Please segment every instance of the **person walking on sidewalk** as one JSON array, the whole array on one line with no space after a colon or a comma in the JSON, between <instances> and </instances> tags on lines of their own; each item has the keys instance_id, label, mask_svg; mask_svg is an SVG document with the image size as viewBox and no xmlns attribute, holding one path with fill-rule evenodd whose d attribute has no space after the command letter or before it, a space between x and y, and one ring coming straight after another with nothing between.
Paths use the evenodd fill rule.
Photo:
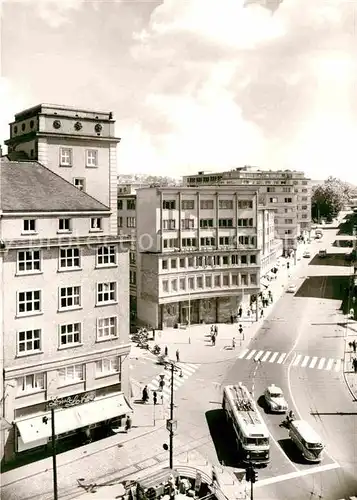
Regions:
<instances>
[{"instance_id":1,"label":"person walking on sidewalk","mask_svg":"<svg viewBox=\"0 0 357 500\"><path fill-rule=\"evenodd\" d=\"M352 362L353 368L355 373L357 373L357 358L354 358Z\"/></svg>"},{"instance_id":2,"label":"person walking on sidewalk","mask_svg":"<svg viewBox=\"0 0 357 500\"><path fill-rule=\"evenodd\" d=\"M236 346L235 342L235 338L233 336L232 341L232 348L234 351L235 348L235 344Z\"/></svg>"},{"instance_id":3,"label":"person walking on sidewalk","mask_svg":"<svg viewBox=\"0 0 357 500\"><path fill-rule=\"evenodd\" d=\"M264 316L264 311L265 310L261 309L260 316L260 318L263 318Z\"/></svg>"},{"instance_id":4,"label":"person walking on sidewalk","mask_svg":"<svg viewBox=\"0 0 357 500\"><path fill-rule=\"evenodd\" d=\"M177 349L176 352L176 359L178 363L180 360L180 356L179 349Z\"/></svg>"},{"instance_id":5,"label":"person walking on sidewalk","mask_svg":"<svg viewBox=\"0 0 357 500\"><path fill-rule=\"evenodd\" d=\"M149 399L148 389L147 385L146 385L143 390L142 393L142 399L145 404Z\"/></svg>"},{"instance_id":6,"label":"person walking on sidewalk","mask_svg":"<svg viewBox=\"0 0 357 500\"><path fill-rule=\"evenodd\" d=\"M165 346L164 353L165 356L168 356L168 348L169 347Z\"/></svg>"},{"instance_id":7,"label":"person walking on sidewalk","mask_svg":"<svg viewBox=\"0 0 357 500\"><path fill-rule=\"evenodd\" d=\"M214 330L215 337L219 336L218 335L218 328L216 324Z\"/></svg>"},{"instance_id":8,"label":"person walking on sidewalk","mask_svg":"<svg viewBox=\"0 0 357 500\"><path fill-rule=\"evenodd\" d=\"M211 337L212 345L215 346L216 341L216 337L214 333Z\"/></svg>"},{"instance_id":9,"label":"person walking on sidewalk","mask_svg":"<svg viewBox=\"0 0 357 500\"><path fill-rule=\"evenodd\" d=\"M126 419L125 426L125 431L127 432L131 429L132 425L132 421L129 415L128 415Z\"/></svg>"},{"instance_id":10,"label":"person walking on sidewalk","mask_svg":"<svg viewBox=\"0 0 357 500\"><path fill-rule=\"evenodd\" d=\"M352 344L353 352L356 353L356 351L357 345L356 340L353 340Z\"/></svg>"},{"instance_id":11,"label":"person walking on sidewalk","mask_svg":"<svg viewBox=\"0 0 357 500\"><path fill-rule=\"evenodd\" d=\"M242 311L242 306L239 306L238 315L240 319L242 317L243 309Z\"/></svg>"}]
</instances>

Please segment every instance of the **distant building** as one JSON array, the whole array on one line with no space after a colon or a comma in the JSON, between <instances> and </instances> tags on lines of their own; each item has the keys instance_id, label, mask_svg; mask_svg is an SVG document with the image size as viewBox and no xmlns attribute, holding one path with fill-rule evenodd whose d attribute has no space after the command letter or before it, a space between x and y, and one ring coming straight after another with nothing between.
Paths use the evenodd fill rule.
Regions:
<instances>
[{"instance_id":1,"label":"distant building","mask_svg":"<svg viewBox=\"0 0 357 500\"><path fill-rule=\"evenodd\" d=\"M118 140L113 136L114 122L108 113L76 110L59 106L40 105L18 114L10 125L11 137L7 142L9 154L1 160L0 179L0 225L1 233L0 258L1 294L0 303L1 323L0 337L3 349L2 394L3 439L5 460L10 460L19 454L50 446L51 426L49 409L54 400L61 403L55 414L56 433L61 441L77 439L79 434L91 434L94 439L109 426L118 424L131 409L127 402L129 395L129 376L128 355L130 351L129 332L128 250L130 238L117 235L117 198L115 150Z\"/></svg>"},{"instance_id":2,"label":"distant building","mask_svg":"<svg viewBox=\"0 0 357 500\"><path fill-rule=\"evenodd\" d=\"M139 322L155 327L174 326L181 323L206 323L226 322L236 315L240 305L247 303L260 292L261 263L263 258L266 272L275 264L281 248L274 240L273 220L269 211L258 207L258 193L256 188L247 186L205 186L200 188L178 187L155 187L139 189L136 194L137 234L137 313Z\"/></svg>"},{"instance_id":3,"label":"distant building","mask_svg":"<svg viewBox=\"0 0 357 500\"><path fill-rule=\"evenodd\" d=\"M228 185L256 187L259 191L259 204L275 212L275 223L276 237L283 241L284 252L296 251L298 239L309 235L311 230L311 188L310 179L306 178L303 172L287 170L267 171L260 170L254 167L244 167L219 173L206 173L202 171L197 174L184 177L184 185L191 186Z\"/></svg>"}]
</instances>

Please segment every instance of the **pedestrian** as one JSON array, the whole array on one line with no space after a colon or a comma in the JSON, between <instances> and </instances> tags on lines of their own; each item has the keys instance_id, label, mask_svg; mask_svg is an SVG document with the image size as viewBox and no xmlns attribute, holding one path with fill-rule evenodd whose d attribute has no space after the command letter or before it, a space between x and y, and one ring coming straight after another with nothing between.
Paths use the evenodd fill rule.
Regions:
<instances>
[{"instance_id":1,"label":"pedestrian","mask_svg":"<svg viewBox=\"0 0 357 500\"><path fill-rule=\"evenodd\" d=\"M238 312L238 317L241 318L242 317L243 309L242 311L242 306L240 306Z\"/></svg>"},{"instance_id":2,"label":"pedestrian","mask_svg":"<svg viewBox=\"0 0 357 500\"><path fill-rule=\"evenodd\" d=\"M353 349L353 342L349 342L348 345L351 350Z\"/></svg>"},{"instance_id":3,"label":"pedestrian","mask_svg":"<svg viewBox=\"0 0 357 500\"><path fill-rule=\"evenodd\" d=\"M214 334L213 334L211 338L212 342L212 345L215 346L216 340L216 338Z\"/></svg>"},{"instance_id":4,"label":"pedestrian","mask_svg":"<svg viewBox=\"0 0 357 500\"><path fill-rule=\"evenodd\" d=\"M179 349L177 349L176 352L176 359L178 363L180 360L180 356Z\"/></svg>"},{"instance_id":5,"label":"pedestrian","mask_svg":"<svg viewBox=\"0 0 357 500\"><path fill-rule=\"evenodd\" d=\"M357 358L354 358L352 362L353 368L355 373L357 373Z\"/></svg>"},{"instance_id":6,"label":"pedestrian","mask_svg":"<svg viewBox=\"0 0 357 500\"><path fill-rule=\"evenodd\" d=\"M215 327L214 332L215 336L218 336L218 328L216 324Z\"/></svg>"},{"instance_id":7,"label":"pedestrian","mask_svg":"<svg viewBox=\"0 0 357 500\"><path fill-rule=\"evenodd\" d=\"M125 426L125 431L127 432L131 429L132 425L132 421L129 415L128 415L126 419Z\"/></svg>"},{"instance_id":8,"label":"pedestrian","mask_svg":"<svg viewBox=\"0 0 357 500\"><path fill-rule=\"evenodd\" d=\"M142 399L145 404L149 399L149 396L148 389L147 385L146 385L143 390L142 393Z\"/></svg>"},{"instance_id":9,"label":"pedestrian","mask_svg":"<svg viewBox=\"0 0 357 500\"><path fill-rule=\"evenodd\" d=\"M232 325L234 323L234 319L232 313L230 316L230 321Z\"/></svg>"},{"instance_id":10,"label":"pedestrian","mask_svg":"<svg viewBox=\"0 0 357 500\"><path fill-rule=\"evenodd\" d=\"M357 345L356 340L353 340L352 345L354 354L355 352L356 354Z\"/></svg>"},{"instance_id":11,"label":"pedestrian","mask_svg":"<svg viewBox=\"0 0 357 500\"><path fill-rule=\"evenodd\" d=\"M232 341L232 349L236 349L235 348L236 343L235 345L235 339L233 336Z\"/></svg>"},{"instance_id":12,"label":"pedestrian","mask_svg":"<svg viewBox=\"0 0 357 500\"><path fill-rule=\"evenodd\" d=\"M247 313L248 319L251 315L251 311L250 306L247 310Z\"/></svg>"},{"instance_id":13,"label":"pedestrian","mask_svg":"<svg viewBox=\"0 0 357 500\"><path fill-rule=\"evenodd\" d=\"M152 331L153 340L155 340L155 328L153 328Z\"/></svg>"},{"instance_id":14,"label":"pedestrian","mask_svg":"<svg viewBox=\"0 0 357 500\"><path fill-rule=\"evenodd\" d=\"M240 335L243 333L243 328L241 324L239 324L239 326L238 331Z\"/></svg>"},{"instance_id":15,"label":"pedestrian","mask_svg":"<svg viewBox=\"0 0 357 500\"><path fill-rule=\"evenodd\" d=\"M168 348L166 345L164 351L165 356L168 356Z\"/></svg>"},{"instance_id":16,"label":"pedestrian","mask_svg":"<svg viewBox=\"0 0 357 500\"><path fill-rule=\"evenodd\" d=\"M262 319L264 316L264 311L265 310L261 309L260 316Z\"/></svg>"},{"instance_id":17,"label":"pedestrian","mask_svg":"<svg viewBox=\"0 0 357 500\"><path fill-rule=\"evenodd\" d=\"M153 402L155 406L157 403L157 392L155 391L153 391Z\"/></svg>"}]
</instances>

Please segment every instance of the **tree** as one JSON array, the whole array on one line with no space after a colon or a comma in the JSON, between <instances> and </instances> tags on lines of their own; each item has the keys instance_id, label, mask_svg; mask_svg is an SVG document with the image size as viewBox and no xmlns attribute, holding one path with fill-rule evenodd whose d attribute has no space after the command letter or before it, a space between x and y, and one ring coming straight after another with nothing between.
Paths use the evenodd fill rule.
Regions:
<instances>
[{"instance_id":1,"label":"tree","mask_svg":"<svg viewBox=\"0 0 357 500\"><path fill-rule=\"evenodd\" d=\"M312 218L319 220L323 218L331 219L338 214L349 200L351 193L351 187L346 183L334 177L330 176L324 183L313 187L311 203L312 205Z\"/></svg>"}]
</instances>

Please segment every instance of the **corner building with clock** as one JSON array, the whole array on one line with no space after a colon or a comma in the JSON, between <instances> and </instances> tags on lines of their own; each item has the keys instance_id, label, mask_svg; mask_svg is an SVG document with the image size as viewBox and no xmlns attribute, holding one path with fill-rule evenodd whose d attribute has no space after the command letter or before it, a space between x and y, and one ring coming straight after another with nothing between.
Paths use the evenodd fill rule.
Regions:
<instances>
[{"instance_id":1,"label":"corner building with clock","mask_svg":"<svg viewBox=\"0 0 357 500\"><path fill-rule=\"evenodd\" d=\"M121 425L131 410L129 402L129 237L117 234L117 175L116 152L120 139L115 137L112 113L78 109L62 106L42 104L16 114L14 122L10 123L10 138L5 142L9 151L1 158L0 181L0 281L0 343L2 366L0 386L1 394L1 428L2 460L11 463L25 454L48 453L51 442L51 406L54 410L59 452L77 444L111 435L112 429Z\"/></svg>"}]
</instances>

